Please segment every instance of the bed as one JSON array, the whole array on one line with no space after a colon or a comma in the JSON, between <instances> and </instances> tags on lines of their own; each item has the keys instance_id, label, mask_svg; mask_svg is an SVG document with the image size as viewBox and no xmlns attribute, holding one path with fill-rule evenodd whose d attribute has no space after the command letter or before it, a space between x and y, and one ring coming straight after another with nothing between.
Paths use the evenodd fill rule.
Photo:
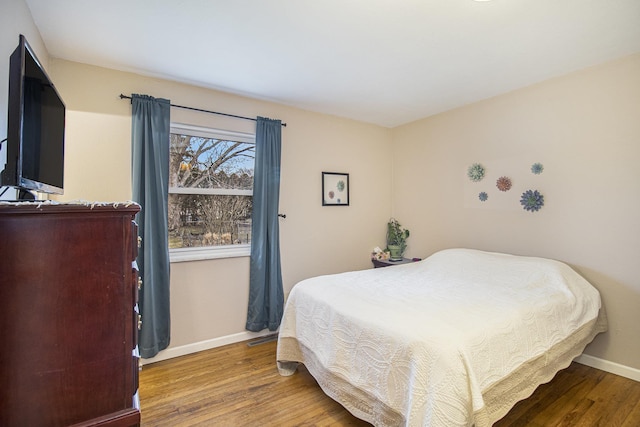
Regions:
<instances>
[{"instance_id":1,"label":"bed","mask_svg":"<svg viewBox=\"0 0 640 427\"><path fill-rule=\"evenodd\" d=\"M293 375L299 363L303 363L324 392L356 416L377 426L489 426L502 417L520 400L528 398L538 385L550 381L559 370L566 368L597 334L606 330L606 319L598 291L566 264L553 260L463 249L448 249L436 253L422 261L385 268L348 272L303 280L294 286L288 298L278 338L277 363L280 375Z\"/></svg>"}]
</instances>

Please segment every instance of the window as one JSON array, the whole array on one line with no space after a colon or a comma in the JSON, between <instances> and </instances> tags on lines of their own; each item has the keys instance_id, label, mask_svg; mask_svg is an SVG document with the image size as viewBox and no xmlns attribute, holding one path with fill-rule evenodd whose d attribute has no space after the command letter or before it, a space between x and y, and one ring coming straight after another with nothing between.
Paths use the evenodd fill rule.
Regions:
<instances>
[{"instance_id":1,"label":"window","mask_svg":"<svg viewBox=\"0 0 640 427\"><path fill-rule=\"evenodd\" d=\"M250 254L252 201L255 146L255 135L224 131L184 125L172 124L170 136L170 162L168 208L169 247L172 261L177 261L246 255Z\"/></svg>"}]
</instances>

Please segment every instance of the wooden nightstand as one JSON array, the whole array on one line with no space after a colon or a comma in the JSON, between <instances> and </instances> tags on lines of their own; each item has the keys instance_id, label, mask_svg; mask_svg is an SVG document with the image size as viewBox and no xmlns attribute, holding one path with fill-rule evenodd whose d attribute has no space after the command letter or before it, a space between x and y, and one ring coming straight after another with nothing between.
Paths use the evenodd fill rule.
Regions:
<instances>
[{"instance_id":1,"label":"wooden nightstand","mask_svg":"<svg viewBox=\"0 0 640 427\"><path fill-rule=\"evenodd\" d=\"M420 261L422 259L418 258L413 258L411 259L407 258L403 258L403 259L399 261L383 260L372 259L372 262L374 266L374 268L379 268L392 266Z\"/></svg>"}]
</instances>

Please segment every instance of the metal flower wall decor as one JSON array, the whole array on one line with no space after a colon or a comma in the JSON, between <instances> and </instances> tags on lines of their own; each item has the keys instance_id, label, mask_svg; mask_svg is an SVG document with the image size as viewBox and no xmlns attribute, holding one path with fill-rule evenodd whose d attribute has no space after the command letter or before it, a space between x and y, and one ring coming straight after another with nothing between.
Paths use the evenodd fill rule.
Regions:
<instances>
[{"instance_id":1,"label":"metal flower wall decor","mask_svg":"<svg viewBox=\"0 0 640 427\"><path fill-rule=\"evenodd\" d=\"M484 178L485 174L485 169L482 165L478 163L475 163L470 166L469 167L467 171L467 175L471 181L475 182L479 182L480 181Z\"/></svg>"},{"instance_id":2,"label":"metal flower wall decor","mask_svg":"<svg viewBox=\"0 0 640 427\"><path fill-rule=\"evenodd\" d=\"M531 212L538 212L544 205L544 196L537 190L526 190L521 194L520 203L524 210ZM487 169L479 163L472 163L467 169L467 176L471 182L481 182L485 177ZM513 183L511 178L503 175L498 178L495 185L500 192L507 192L513 188ZM535 175L539 175L544 171L544 167L541 163L537 162L531 165L530 170ZM489 198L489 191L480 191L477 195L479 202L486 202ZM501 196L497 196L497 200L508 200ZM511 200L510 196L508 199Z\"/></svg>"},{"instance_id":3,"label":"metal flower wall decor","mask_svg":"<svg viewBox=\"0 0 640 427\"><path fill-rule=\"evenodd\" d=\"M523 207L523 209L531 212L535 212L541 209L544 204L544 196L537 190L528 190L522 193L520 203Z\"/></svg>"},{"instance_id":4,"label":"metal flower wall decor","mask_svg":"<svg viewBox=\"0 0 640 427\"><path fill-rule=\"evenodd\" d=\"M544 167L541 163L535 162L531 167L531 172L534 174L538 175L542 173L544 169Z\"/></svg>"},{"instance_id":5,"label":"metal flower wall decor","mask_svg":"<svg viewBox=\"0 0 640 427\"><path fill-rule=\"evenodd\" d=\"M496 185L499 190L503 192L505 192L511 189L512 185L511 179L505 176L503 176L497 179Z\"/></svg>"}]
</instances>

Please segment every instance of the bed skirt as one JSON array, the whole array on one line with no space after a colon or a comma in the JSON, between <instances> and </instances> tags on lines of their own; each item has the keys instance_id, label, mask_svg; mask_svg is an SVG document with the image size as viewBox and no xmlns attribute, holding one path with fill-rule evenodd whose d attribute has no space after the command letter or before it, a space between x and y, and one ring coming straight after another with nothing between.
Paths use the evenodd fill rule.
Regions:
<instances>
[{"instance_id":1,"label":"bed skirt","mask_svg":"<svg viewBox=\"0 0 640 427\"><path fill-rule=\"evenodd\" d=\"M539 385L549 382L557 372L568 367L574 358L578 357L597 334L607 330L607 321L605 311L602 307L597 318L584 325L571 336L557 344L544 354L523 364L508 376L483 391L484 407L474 414L474 427L488 427L506 415L516 403L530 396ZM294 374L299 363L303 363L327 395L338 402L355 416L377 426L405 426L407 422L404 416L377 399L371 393L353 386L349 382L335 374L319 363L313 351L301 344L293 337L281 337L278 343L277 365L280 375L287 376Z\"/></svg>"}]
</instances>

